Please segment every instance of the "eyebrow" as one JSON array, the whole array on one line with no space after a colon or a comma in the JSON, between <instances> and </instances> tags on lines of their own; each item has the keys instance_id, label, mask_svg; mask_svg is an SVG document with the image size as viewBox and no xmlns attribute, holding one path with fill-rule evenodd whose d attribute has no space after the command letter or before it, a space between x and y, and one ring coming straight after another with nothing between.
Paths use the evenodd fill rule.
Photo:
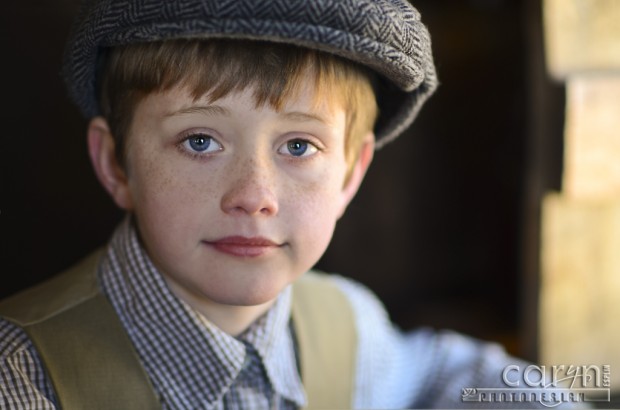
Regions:
<instances>
[{"instance_id":1,"label":"eyebrow","mask_svg":"<svg viewBox=\"0 0 620 410\"><path fill-rule=\"evenodd\" d=\"M317 114L303 112L294 111L290 112L286 112L279 114L286 119L294 121L302 122L317 121L326 124L330 123L326 119Z\"/></svg>"},{"instance_id":2,"label":"eyebrow","mask_svg":"<svg viewBox=\"0 0 620 410\"><path fill-rule=\"evenodd\" d=\"M166 117L170 117L180 115L193 114L197 113L209 116L214 116L218 115L223 116L233 116L230 110L224 107L216 105L201 105L199 106L193 106L182 108L176 111L172 112L166 114ZM285 112L278 114L282 117L287 120L301 122L310 122L314 121L329 125L329 121L317 114L298 111L291 111L289 112Z\"/></svg>"},{"instance_id":3,"label":"eyebrow","mask_svg":"<svg viewBox=\"0 0 620 410\"><path fill-rule=\"evenodd\" d=\"M225 116L231 116L231 112L226 108L216 105L208 105L206 106L192 106L180 109L176 111L166 114L166 117L170 117L178 115L190 114L194 114L196 113L205 115L210 116L220 115Z\"/></svg>"}]
</instances>

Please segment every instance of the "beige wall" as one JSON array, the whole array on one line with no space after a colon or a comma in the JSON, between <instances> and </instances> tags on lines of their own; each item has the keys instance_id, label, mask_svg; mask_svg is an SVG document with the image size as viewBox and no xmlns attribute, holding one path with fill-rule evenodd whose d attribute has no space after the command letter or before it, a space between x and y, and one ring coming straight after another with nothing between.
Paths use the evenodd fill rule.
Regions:
<instances>
[{"instance_id":1,"label":"beige wall","mask_svg":"<svg viewBox=\"0 0 620 410\"><path fill-rule=\"evenodd\" d=\"M551 76L566 83L565 159L562 192L548 194L543 205L542 238L542 270L540 300L540 358L543 363L551 365L611 365L612 386L617 394L620 389L620 0L545 0L544 5L547 66Z\"/></svg>"}]
</instances>

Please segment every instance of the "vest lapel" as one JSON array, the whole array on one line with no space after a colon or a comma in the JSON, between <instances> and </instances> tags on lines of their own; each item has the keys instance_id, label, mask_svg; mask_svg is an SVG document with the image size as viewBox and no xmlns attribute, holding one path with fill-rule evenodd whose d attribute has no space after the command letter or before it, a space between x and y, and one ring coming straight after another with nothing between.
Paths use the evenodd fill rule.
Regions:
<instances>
[{"instance_id":1,"label":"vest lapel","mask_svg":"<svg viewBox=\"0 0 620 410\"><path fill-rule=\"evenodd\" d=\"M96 272L102 253L96 252L71 269L35 287L2 302L0 309L1 314L24 329L33 342L51 379L62 408L67 410L98 409L160 409L157 398L133 348L130 341L112 307L98 289L96 278Z\"/></svg>"}]
</instances>

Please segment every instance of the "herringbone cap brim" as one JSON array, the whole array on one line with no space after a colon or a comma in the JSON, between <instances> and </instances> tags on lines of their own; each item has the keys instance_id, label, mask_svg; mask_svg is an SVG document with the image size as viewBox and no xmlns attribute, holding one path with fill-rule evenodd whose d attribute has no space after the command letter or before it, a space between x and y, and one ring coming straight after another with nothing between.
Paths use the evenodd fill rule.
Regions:
<instances>
[{"instance_id":1,"label":"herringbone cap brim","mask_svg":"<svg viewBox=\"0 0 620 410\"><path fill-rule=\"evenodd\" d=\"M70 95L87 119L100 114L96 93L98 56L104 48L140 42L179 38L225 38L254 39L288 43L333 53L366 66L378 73L383 84L380 88L378 98L380 113L375 130L378 147L394 139L412 123L421 107L437 86L429 33L421 21L419 12L404 0L119 0L86 0L82 6L66 49L63 70Z\"/></svg>"}]
</instances>

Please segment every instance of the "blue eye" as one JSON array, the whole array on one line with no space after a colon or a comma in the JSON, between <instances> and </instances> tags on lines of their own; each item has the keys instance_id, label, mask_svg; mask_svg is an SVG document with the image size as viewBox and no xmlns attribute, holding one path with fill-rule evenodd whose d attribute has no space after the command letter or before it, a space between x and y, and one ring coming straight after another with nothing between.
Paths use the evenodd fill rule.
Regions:
<instances>
[{"instance_id":1,"label":"blue eye","mask_svg":"<svg viewBox=\"0 0 620 410\"><path fill-rule=\"evenodd\" d=\"M317 147L313 144L308 141L300 139L294 139L288 141L279 148L278 152L282 154L289 155L296 157L299 157L312 155L318 151Z\"/></svg>"},{"instance_id":2,"label":"blue eye","mask_svg":"<svg viewBox=\"0 0 620 410\"><path fill-rule=\"evenodd\" d=\"M307 151L308 147L308 142L304 141L296 140L292 141L287 142L287 148L290 153L295 156L301 156Z\"/></svg>"},{"instance_id":3,"label":"blue eye","mask_svg":"<svg viewBox=\"0 0 620 410\"><path fill-rule=\"evenodd\" d=\"M200 136L195 136L188 139L191 148L196 151L201 152L206 151L209 147L211 143L211 138L205 136L199 135Z\"/></svg>"},{"instance_id":4,"label":"blue eye","mask_svg":"<svg viewBox=\"0 0 620 410\"><path fill-rule=\"evenodd\" d=\"M206 134L194 134L187 137L183 142L183 146L190 151L196 153L202 153L218 151L222 149L222 146L212 137Z\"/></svg>"}]
</instances>

